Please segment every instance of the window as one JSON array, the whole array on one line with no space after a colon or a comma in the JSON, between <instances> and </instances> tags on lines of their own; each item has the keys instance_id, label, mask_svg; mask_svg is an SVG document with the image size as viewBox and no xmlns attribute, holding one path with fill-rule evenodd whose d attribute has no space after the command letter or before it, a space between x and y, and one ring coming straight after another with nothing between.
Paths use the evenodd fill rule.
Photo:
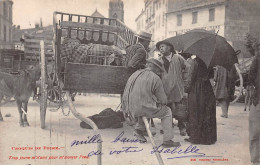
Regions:
<instances>
[{"instance_id":1,"label":"window","mask_svg":"<svg viewBox=\"0 0 260 168\"><path fill-rule=\"evenodd\" d=\"M163 11L162 20L162 25L164 28L164 24L165 14Z\"/></svg>"},{"instance_id":2,"label":"window","mask_svg":"<svg viewBox=\"0 0 260 168\"><path fill-rule=\"evenodd\" d=\"M9 42L11 42L12 41L11 36L12 36L11 32L12 32L11 28L9 28Z\"/></svg>"},{"instance_id":3,"label":"window","mask_svg":"<svg viewBox=\"0 0 260 168\"><path fill-rule=\"evenodd\" d=\"M117 19L117 15L118 14L114 13L113 18Z\"/></svg>"},{"instance_id":4,"label":"window","mask_svg":"<svg viewBox=\"0 0 260 168\"><path fill-rule=\"evenodd\" d=\"M6 32L7 34L6 30L6 26L4 24L4 41L6 41L6 34L7 36Z\"/></svg>"},{"instance_id":5,"label":"window","mask_svg":"<svg viewBox=\"0 0 260 168\"><path fill-rule=\"evenodd\" d=\"M215 19L215 8L211 8L213 9L209 9L209 21L214 21Z\"/></svg>"},{"instance_id":6,"label":"window","mask_svg":"<svg viewBox=\"0 0 260 168\"><path fill-rule=\"evenodd\" d=\"M159 29L160 27L160 18L161 18L159 14Z\"/></svg>"},{"instance_id":7,"label":"window","mask_svg":"<svg viewBox=\"0 0 260 168\"><path fill-rule=\"evenodd\" d=\"M155 4L153 4L153 16L155 13Z\"/></svg>"},{"instance_id":8,"label":"window","mask_svg":"<svg viewBox=\"0 0 260 168\"><path fill-rule=\"evenodd\" d=\"M9 7L9 21L12 21L12 9L13 8Z\"/></svg>"},{"instance_id":9,"label":"window","mask_svg":"<svg viewBox=\"0 0 260 168\"><path fill-rule=\"evenodd\" d=\"M152 7L151 5L150 7L150 17L151 17L153 12Z\"/></svg>"},{"instance_id":10,"label":"window","mask_svg":"<svg viewBox=\"0 0 260 168\"><path fill-rule=\"evenodd\" d=\"M5 19L7 16L7 11L6 4L7 3L3 2L3 15Z\"/></svg>"},{"instance_id":11,"label":"window","mask_svg":"<svg viewBox=\"0 0 260 168\"><path fill-rule=\"evenodd\" d=\"M2 27L1 18L0 20L0 40L2 36Z\"/></svg>"},{"instance_id":12,"label":"window","mask_svg":"<svg viewBox=\"0 0 260 168\"><path fill-rule=\"evenodd\" d=\"M198 12L192 12L192 24L196 24L197 22L198 16Z\"/></svg>"},{"instance_id":13,"label":"window","mask_svg":"<svg viewBox=\"0 0 260 168\"><path fill-rule=\"evenodd\" d=\"M182 14L178 14L177 17L177 26L181 26L182 24Z\"/></svg>"}]
</instances>

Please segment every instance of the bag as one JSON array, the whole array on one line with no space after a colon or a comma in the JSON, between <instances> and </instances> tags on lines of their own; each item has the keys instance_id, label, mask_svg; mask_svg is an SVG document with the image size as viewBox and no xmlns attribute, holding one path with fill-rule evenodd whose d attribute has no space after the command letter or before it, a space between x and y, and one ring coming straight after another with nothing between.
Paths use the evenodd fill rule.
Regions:
<instances>
[{"instance_id":1,"label":"bag","mask_svg":"<svg viewBox=\"0 0 260 168\"><path fill-rule=\"evenodd\" d=\"M188 112L187 103L187 99L183 99L181 102L181 103L178 104L175 109L174 116L177 120L186 121L188 120Z\"/></svg>"}]
</instances>

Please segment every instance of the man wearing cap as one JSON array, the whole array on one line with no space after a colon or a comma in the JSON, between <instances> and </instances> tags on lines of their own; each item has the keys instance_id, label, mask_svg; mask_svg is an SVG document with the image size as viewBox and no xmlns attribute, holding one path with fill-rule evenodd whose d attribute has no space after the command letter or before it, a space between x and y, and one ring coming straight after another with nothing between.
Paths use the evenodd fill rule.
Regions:
<instances>
[{"instance_id":1,"label":"man wearing cap","mask_svg":"<svg viewBox=\"0 0 260 168\"><path fill-rule=\"evenodd\" d=\"M178 116L175 116L175 110L180 107L179 106L185 94L184 91L184 81L185 73L187 74L190 67L189 63L180 55L175 52L174 47L171 43L166 40L162 41L161 41L156 44L156 48L159 50L162 55L159 59L163 62L165 71L162 74L162 80L166 95L167 95L168 103L167 105L170 107L173 113L173 118L174 116L178 121L178 125L180 132L181 136L185 136L186 134L185 122L177 117Z\"/></svg>"},{"instance_id":2,"label":"man wearing cap","mask_svg":"<svg viewBox=\"0 0 260 168\"><path fill-rule=\"evenodd\" d=\"M172 113L169 107L166 106L167 102L167 97L164 91L163 85L161 80L159 76L160 76L164 69L162 63L156 59L152 58L152 59L147 60L147 68L139 70L132 74L128 80L123 94L122 103L122 110L127 118L128 118L136 123L135 127L134 134L140 142L145 142L147 141L144 136L146 133L144 124L142 120L142 116L149 118L157 118L161 119L162 127L164 131L163 140L163 147L177 147L181 143L172 141L173 137L173 130L171 125L172 121Z\"/></svg>"},{"instance_id":3,"label":"man wearing cap","mask_svg":"<svg viewBox=\"0 0 260 168\"><path fill-rule=\"evenodd\" d=\"M126 47L126 56L127 54L126 66L134 70L142 69L145 68L146 61L147 57L147 50L151 40L152 34L141 31L141 33L137 36L138 38L138 43L135 44L130 46Z\"/></svg>"}]
</instances>

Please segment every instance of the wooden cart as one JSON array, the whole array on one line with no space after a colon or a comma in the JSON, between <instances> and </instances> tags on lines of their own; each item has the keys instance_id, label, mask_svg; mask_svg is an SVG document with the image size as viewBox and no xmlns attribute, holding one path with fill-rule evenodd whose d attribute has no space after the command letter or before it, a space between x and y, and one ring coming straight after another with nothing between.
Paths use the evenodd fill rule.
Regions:
<instances>
[{"instance_id":1,"label":"wooden cart","mask_svg":"<svg viewBox=\"0 0 260 168\"><path fill-rule=\"evenodd\" d=\"M54 12L53 19L53 24L54 36L53 43L55 64L52 79L56 81L56 85L58 89L59 95L65 92L70 109L75 117L87 123L97 132L98 129L94 122L76 111L76 108L71 99L70 93L74 92L97 93L122 94L126 83L129 77L133 72L125 67L123 66L100 65L91 63L87 64L81 63L74 63L68 62L65 58L65 63L61 57L61 47L63 38L83 39L88 43L100 44L112 46L113 45L123 50L124 50L126 46L136 43L136 38L135 33L126 26L121 21L114 19L79 15L59 12ZM45 128L45 121L47 102L47 80L46 71L47 69L44 50L44 43L41 41L41 72L41 104L40 108L41 128ZM101 156L98 156L98 164L101 164ZM98 58L107 59L108 56L105 55ZM101 144L98 143L98 149L101 149ZM92 58L96 56L88 56Z\"/></svg>"}]
</instances>

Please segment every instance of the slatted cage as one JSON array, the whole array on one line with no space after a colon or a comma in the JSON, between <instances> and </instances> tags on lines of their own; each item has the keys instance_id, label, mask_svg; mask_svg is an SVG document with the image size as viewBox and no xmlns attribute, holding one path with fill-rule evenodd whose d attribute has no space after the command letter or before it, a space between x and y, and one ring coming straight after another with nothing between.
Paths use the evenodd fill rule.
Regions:
<instances>
[{"instance_id":1,"label":"slatted cage","mask_svg":"<svg viewBox=\"0 0 260 168\"><path fill-rule=\"evenodd\" d=\"M128 78L133 72L125 67L124 66L118 67L113 66L102 63L102 66L100 62L104 62L108 59L106 55L97 58L93 55L88 56L90 61L87 64L66 62L64 66L60 55L61 51L61 42L64 37L76 39L80 40L83 44L89 44L89 43L106 45L110 46L114 45L123 50L129 45L136 43L136 37L135 33L120 21L116 19L95 17L58 12L54 12L54 49L56 66L56 70L59 74L59 79L63 80L64 84L64 90L77 91L91 93L99 93L122 94ZM94 64L92 60L98 60L94 62Z\"/></svg>"}]
</instances>

